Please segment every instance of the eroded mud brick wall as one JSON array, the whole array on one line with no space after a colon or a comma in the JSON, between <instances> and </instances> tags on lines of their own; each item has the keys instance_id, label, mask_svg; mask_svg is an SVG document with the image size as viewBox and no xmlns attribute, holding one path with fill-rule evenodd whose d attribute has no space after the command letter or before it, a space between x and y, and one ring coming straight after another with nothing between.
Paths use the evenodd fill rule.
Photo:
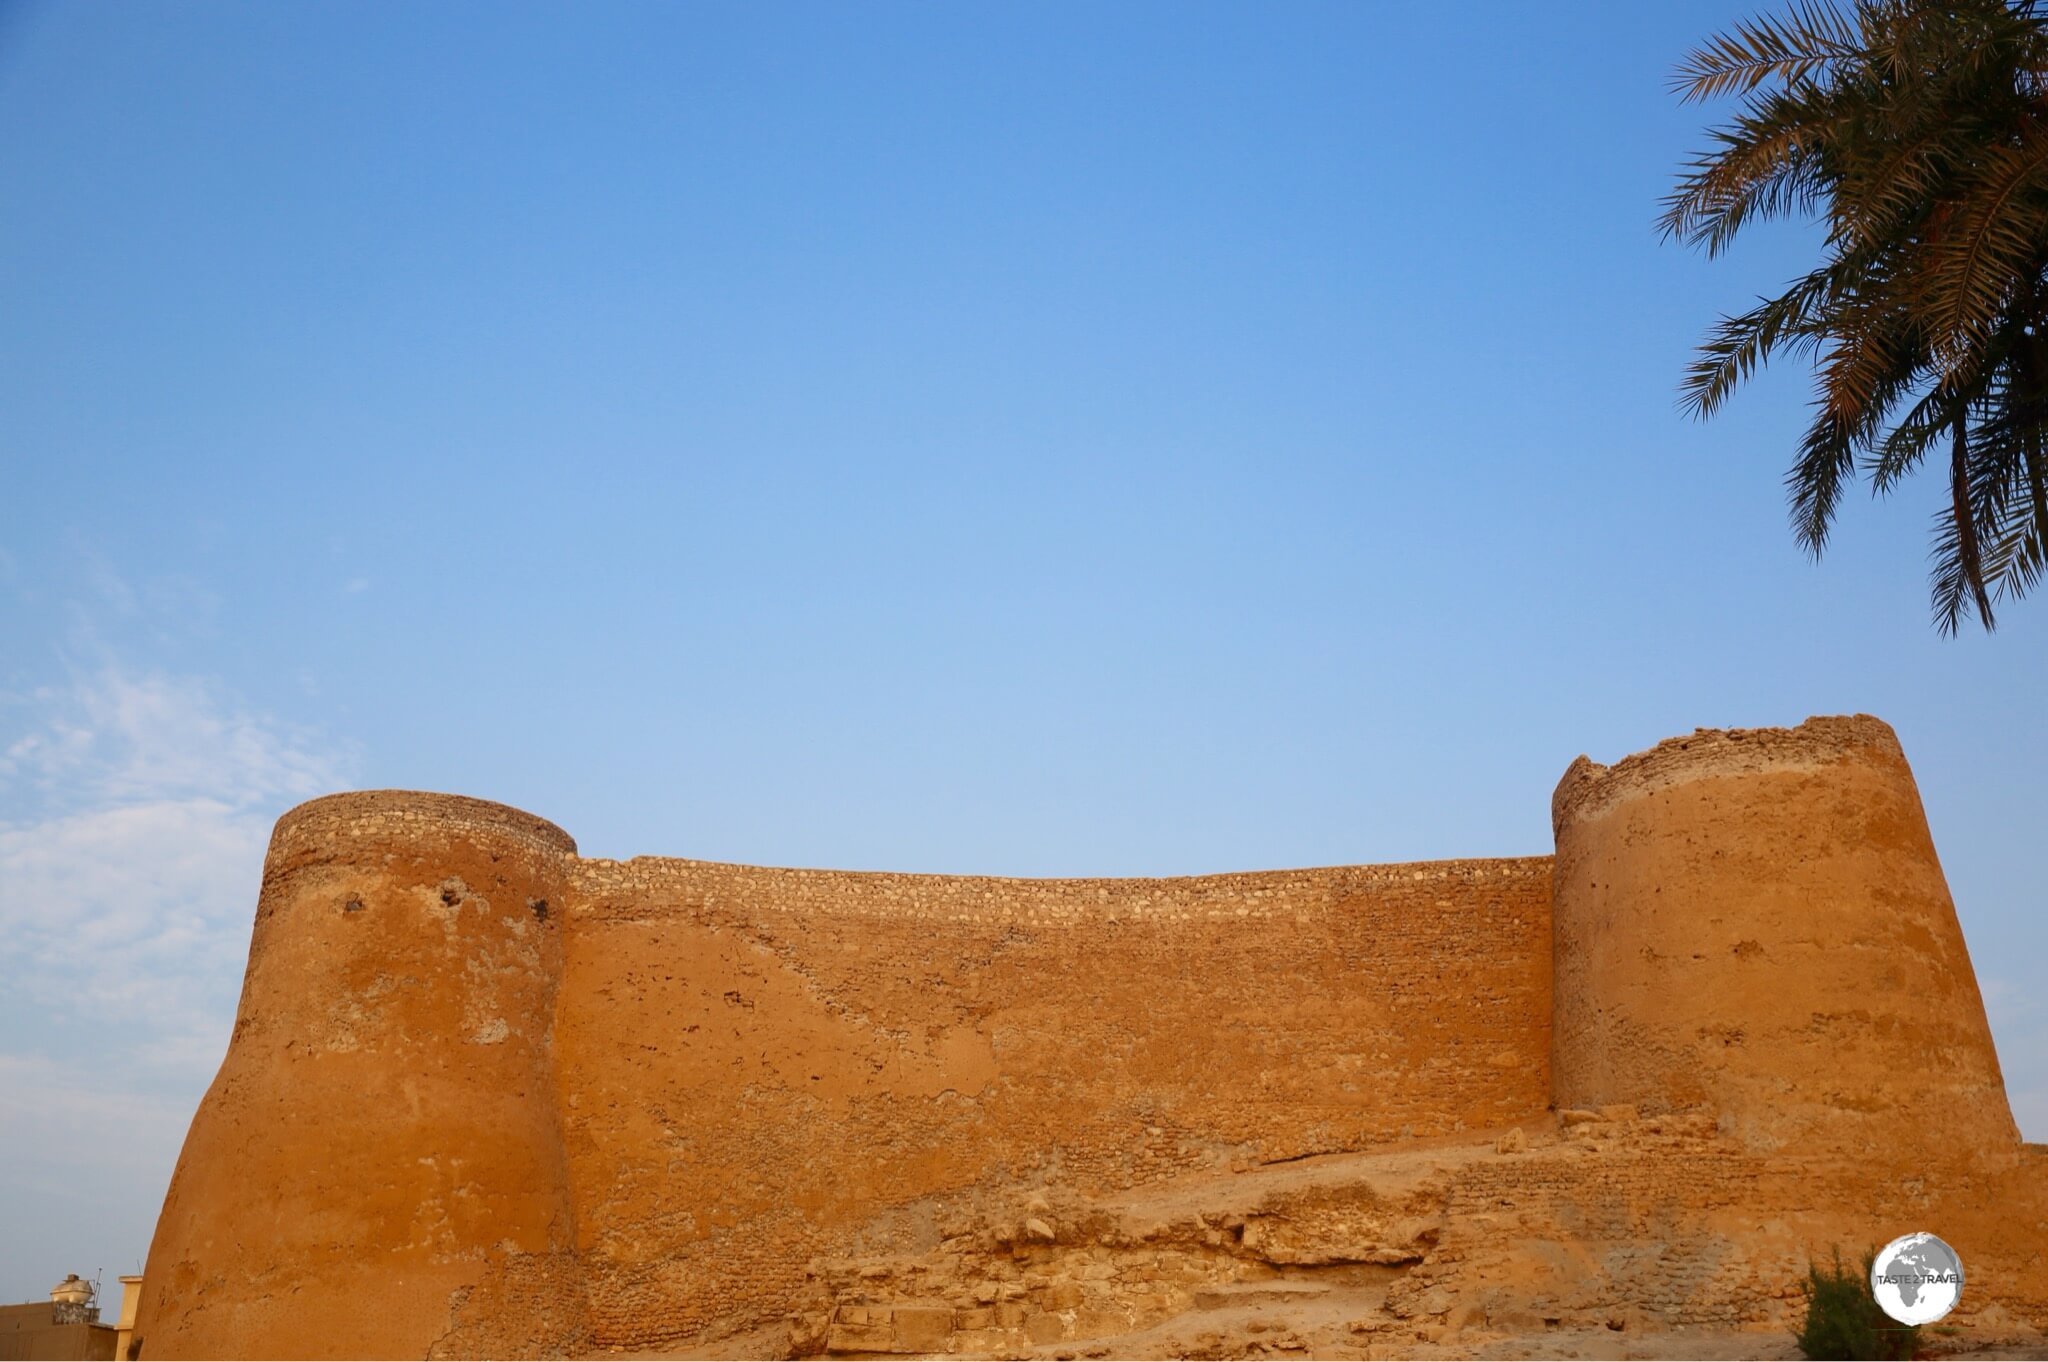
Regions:
<instances>
[{"instance_id":1,"label":"eroded mud brick wall","mask_svg":"<svg viewBox=\"0 0 2048 1362\"><path fill-rule=\"evenodd\" d=\"M1005 1224L1027 1239L1033 1188L1103 1194L1170 1177L1496 1128L1571 1107L1572 1148L1506 1156L1524 1211L1445 1213L1445 1251L1547 1262L1561 1237L1632 1253L1687 1217L1710 1216L1697 1263L1666 1261L1625 1290L1662 1319L1726 1322L1726 1244L1761 1271L1822 1241L1869 1242L1880 1201L1941 1225L1971 1262L2034 1263L2038 1158L2019 1147L1973 974L1910 772L1889 727L1862 715L1779 729L1696 733L1604 767L1580 758L1555 794L1557 856L1155 880L1041 881L773 870L674 860L582 861L561 829L498 804L400 791L330 797L286 814L269 851L234 1041L189 1133L152 1243L137 1326L146 1356L534 1356L700 1340L778 1317L804 1301L812 1261L947 1255L948 1225Z\"/></svg>"},{"instance_id":2,"label":"eroded mud brick wall","mask_svg":"<svg viewBox=\"0 0 2048 1362\"><path fill-rule=\"evenodd\" d=\"M632 1345L782 1312L798 1300L807 1263L820 1254L933 1248L949 1203L1036 1180L1098 1191L1236 1162L1280 1160L1522 1120L1547 1106L1550 991L1548 857L1138 881L1038 881L773 870L667 860L578 863L556 1040L564 1128L598 1342Z\"/></svg>"},{"instance_id":3,"label":"eroded mud brick wall","mask_svg":"<svg viewBox=\"0 0 2048 1362\"><path fill-rule=\"evenodd\" d=\"M1702 731L1603 767L1582 757L1567 771L1554 796L1556 1015L1554 1025L1556 1097L1562 1107L1633 1101L1649 1112L1705 1107L1753 1147L1884 1165L1916 1162L1934 1150L1954 1162L2016 1159L2019 1145L1975 976L1909 767L1891 728L1862 715L1811 719L1794 729Z\"/></svg>"},{"instance_id":4,"label":"eroded mud brick wall","mask_svg":"<svg viewBox=\"0 0 2048 1362\"><path fill-rule=\"evenodd\" d=\"M315 800L280 819L267 860L243 997L228 1058L193 1122L153 1241L137 1326L148 1356L517 1356L664 1341L778 1316L799 1297L813 1256L930 1248L948 1208L1051 1182L1086 1190L1496 1125L1541 1112L1549 1097L1550 870L1547 857L1137 881L1033 881L771 870L672 860L580 861L562 830L515 809L455 797L377 791Z\"/></svg>"},{"instance_id":5,"label":"eroded mud brick wall","mask_svg":"<svg viewBox=\"0 0 2048 1362\"><path fill-rule=\"evenodd\" d=\"M561 925L537 906L559 901L574 842L551 824L503 806L445 796L387 792L327 797L281 818L268 855L231 1050L190 1128L151 1247L136 1328L146 1357L419 1357L438 1346L471 1355L573 1351L586 1335L572 1237L574 1220L556 1116L550 1034L562 964Z\"/></svg>"}]
</instances>

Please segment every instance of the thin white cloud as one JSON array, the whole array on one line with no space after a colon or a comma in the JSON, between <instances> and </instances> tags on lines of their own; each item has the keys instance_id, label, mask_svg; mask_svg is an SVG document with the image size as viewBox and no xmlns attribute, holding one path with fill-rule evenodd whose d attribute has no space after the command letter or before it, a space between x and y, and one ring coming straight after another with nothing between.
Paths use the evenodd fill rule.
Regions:
<instances>
[{"instance_id":1,"label":"thin white cloud","mask_svg":"<svg viewBox=\"0 0 2048 1362\"><path fill-rule=\"evenodd\" d=\"M264 848L275 815L293 802L349 785L350 753L303 730L241 707L203 680L105 668L64 685L13 696L0 717L16 720L0 744L0 847L0 934L24 968L12 983L19 1000L47 1011L122 1026L136 1039L125 1059L190 1075L209 1073L224 1049L245 956Z\"/></svg>"},{"instance_id":2,"label":"thin white cloud","mask_svg":"<svg viewBox=\"0 0 2048 1362\"><path fill-rule=\"evenodd\" d=\"M203 679L156 674L133 676L109 665L64 687L46 687L16 699L15 709L28 711L27 730L8 743L0 760L0 792L16 781L33 781L40 795L94 808L124 802L205 797L238 809L282 798L300 799L333 787L347 765L346 758L324 748L306 731L235 706Z\"/></svg>"},{"instance_id":3,"label":"thin white cloud","mask_svg":"<svg viewBox=\"0 0 2048 1362\"><path fill-rule=\"evenodd\" d=\"M154 639L176 651L211 632L219 601L203 584L173 576L131 583L87 546L60 609L70 620L63 647L73 663L60 679L38 686L17 657L0 692L0 1209L13 1234L0 1237L0 1299L31 1299L63 1270L131 1270L140 1264L187 1124L228 1046L268 838L275 817L294 802L354 784L354 747L256 709L208 678L131 666L102 627L113 623L128 648Z\"/></svg>"}]
</instances>

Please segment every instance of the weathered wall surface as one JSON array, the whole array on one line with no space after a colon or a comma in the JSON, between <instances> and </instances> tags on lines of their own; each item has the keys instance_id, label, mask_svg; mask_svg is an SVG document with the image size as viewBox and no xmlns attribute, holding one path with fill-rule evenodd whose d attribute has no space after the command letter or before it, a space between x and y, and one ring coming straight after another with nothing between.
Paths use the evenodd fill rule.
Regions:
<instances>
[{"instance_id":1,"label":"weathered wall surface","mask_svg":"<svg viewBox=\"0 0 2048 1362\"><path fill-rule=\"evenodd\" d=\"M362 794L313 801L281 819L270 849L232 1045L187 1137L152 1244L136 1328L146 1357L420 1356L451 1330L451 1305L501 1298L511 1282L526 1295L516 1316L473 1311L506 1332L458 1339L472 1353L575 1350L584 1341L571 1205L555 1109L550 1033L562 961L562 925L553 912L574 843L549 823L501 806L443 796Z\"/></svg>"},{"instance_id":2,"label":"weathered wall surface","mask_svg":"<svg viewBox=\"0 0 2048 1362\"><path fill-rule=\"evenodd\" d=\"M813 1256L846 1251L855 1232L871 1252L931 1246L949 1209L1032 1175L1090 1193L1202 1170L1348 1150L1520 1120L1548 1103L1549 863L1539 858L1140 881L1036 881L772 870L665 860L579 863L556 1038L564 1120L599 1337L638 1345L795 1309Z\"/></svg>"},{"instance_id":3,"label":"weathered wall surface","mask_svg":"<svg viewBox=\"0 0 2048 1362\"><path fill-rule=\"evenodd\" d=\"M671 860L580 861L566 835L532 816L477 801L385 791L316 801L286 816L273 840L232 1053L195 1120L158 1228L137 1328L150 1355L500 1355L658 1342L790 1310L816 1253L930 1241L936 1211L1035 1171L1089 1189L1124 1187L1188 1171L1345 1150L1526 1118L1548 1102L1548 858L1136 881L1034 881L771 870Z\"/></svg>"},{"instance_id":4,"label":"weathered wall surface","mask_svg":"<svg viewBox=\"0 0 2048 1362\"><path fill-rule=\"evenodd\" d=\"M1555 1078L1560 1107L1634 1101L1653 1113L1699 1106L1718 1110L1749 1143L1792 1151L1850 1151L1887 1160L1931 1149L2017 1156L2018 1144L1980 995L1911 773L1892 729L1870 716L1812 719L1798 728L1695 733L1605 768L1582 758L1568 770L1553 798L1557 851Z\"/></svg>"},{"instance_id":5,"label":"weathered wall surface","mask_svg":"<svg viewBox=\"0 0 2048 1362\"><path fill-rule=\"evenodd\" d=\"M1607 767L1575 762L1554 798L1558 856L1151 880L1039 881L760 869L681 860L584 861L560 829L501 805L400 791L331 797L288 813L272 841L234 1043L190 1131L152 1246L137 1329L146 1356L551 1356L711 1343L761 1325L747 1345L788 1352L1003 1351L1116 1337L1127 1355L1229 1354L1224 1334L1172 1332L1190 1311L1234 1319L1267 1298L1326 1312L1315 1346L1396 1347L1550 1327L1775 1327L1808 1253L1930 1227L1964 1251L1981 1320L2048 1319L2048 1193L2040 1150L2019 1146L1961 937L1905 761L1883 724L1861 717L1683 738Z\"/></svg>"}]
</instances>

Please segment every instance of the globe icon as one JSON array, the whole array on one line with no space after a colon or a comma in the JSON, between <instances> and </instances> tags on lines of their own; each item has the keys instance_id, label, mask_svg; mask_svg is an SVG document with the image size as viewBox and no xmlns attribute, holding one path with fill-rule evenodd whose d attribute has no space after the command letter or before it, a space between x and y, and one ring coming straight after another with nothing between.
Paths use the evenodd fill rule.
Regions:
<instances>
[{"instance_id":1,"label":"globe icon","mask_svg":"<svg viewBox=\"0 0 2048 1362\"><path fill-rule=\"evenodd\" d=\"M1909 1326L1928 1324L1945 1316L1958 1301L1965 1282L1959 1257L1951 1247L1931 1233L1917 1232L1894 1239L1874 1258L1871 1273L1871 1289L1878 1304L1890 1318Z\"/></svg>"}]
</instances>

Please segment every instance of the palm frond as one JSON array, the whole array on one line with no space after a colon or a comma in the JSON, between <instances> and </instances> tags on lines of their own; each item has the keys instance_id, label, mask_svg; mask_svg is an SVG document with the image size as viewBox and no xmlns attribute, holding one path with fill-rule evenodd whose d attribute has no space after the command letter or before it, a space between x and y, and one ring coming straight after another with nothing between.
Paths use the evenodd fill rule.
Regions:
<instances>
[{"instance_id":1,"label":"palm frond","mask_svg":"<svg viewBox=\"0 0 2048 1362\"><path fill-rule=\"evenodd\" d=\"M1812 415L1786 478L1794 536L1813 554L1823 553L1845 486L1861 472L1886 496L1947 440L1948 497L1937 519L1931 578L1937 627L1951 634L1971 615L1992 628L1994 602L2023 594L2048 577L2048 39L2047 0L1801 0L1784 16L1748 20L1689 55L1674 79L1684 100L1740 95L1740 106L1681 173L1658 218L1662 233L1717 257L1753 222L1784 216L1817 216L1826 233L1821 265L1781 293L1712 326L1680 384L1681 407L1710 416L1755 372L1789 349L1816 358Z\"/></svg>"},{"instance_id":2,"label":"palm frond","mask_svg":"<svg viewBox=\"0 0 2048 1362\"><path fill-rule=\"evenodd\" d=\"M2048 569L2048 457L2037 430L2023 457L2023 471L2028 495L2026 516L2014 518L2000 544L2001 555L2006 565L2001 578L2001 594L2017 598L2035 587Z\"/></svg>"},{"instance_id":3,"label":"palm frond","mask_svg":"<svg viewBox=\"0 0 2048 1362\"><path fill-rule=\"evenodd\" d=\"M1877 445L1865 469L1875 495L1888 495L1902 478L1919 465L1928 450L1951 428L1958 400L1950 390L1938 387L1923 396Z\"/></svg>"},{"instance_id":4,"label":"palm frond","mask_svg":"<svg viewBox=\"0 0 2048 1362\"><path fill-rule=\"evenodd\" d=\"M1953 636L1974 602L1979 618L1988 631L1996 626L1984 581L1976 518L1973 512L1966 423L1959 415L1952 425L1952 453L1950 473L1951 504L1939 514L1934 556L1935 564L1932 601L1937 626L1945 636Z\"/></svg>"},{"instance_id":5,"label":"palm frond","mask_svg":"<svg viewBox=\"0 0 2048 1362\"><path fill-rule=\"evenodd\" d=\"M1726 398L1781 346L1794 340L1813 348L1820 341L1812 323L1834 281L1828 271L1815 271L1778 298L1761 300L1759 306L1744 314L1722 318L1692 364L1681 387L1681 407L1698 418L1710 417Z\"/></svg>"},{"instance_id":6,"label":"palm frond","mask_svg":"<svg viewBox=\"0 0 2048 1362\"><path fill-rule=\"evenodd\" d=\"M1826 63L1850 61L1862 55L1859 27L1831 3L1800 3L1785 17L1759 16L1738 23L1734 29L1688 54L1674 74L1673 88L1686 103L1734 93L1745 93L1774 78L1787 81L1805 79Z\"/></svg>"},{"instance_id":7,"label":"palm frond","mask_svg":"<svg viewBox=\"0 0 2048 1362\"><path fill-rule=\"evenodd\" d=\"M2018 145L1985 148L1983 166L1959 201L1945 238L1935 244L1930 265L1932 292L1929 300L1941 331L1934 342L1944 368L1952 369L1968 361L2021 282L2038 273L2038 259L2048 245L2048 199L2037 193L2048 184L2048 128L2029 122Z\"/></svg>"},{"instance_id":8,"label":"palm frond","mask_svg":"<svg viewBox=\"0 0 2048 1362\"><path fill-rule=\"evenodd\" d=\"M1970 484L1971 515L1978 525L1983 577L1995 599L2017 599L2034 586L2042 575L2044 541L2048 541L2048 460L2044 460L2043 402L2035 381L2029 348L2013 352L2028 362L2005 365L1989 397L1979 406L1981 417L1971 439Z\"/></svg>"},{"instance_id":9,"label":"palm frond","mask_svg":"<svg viewBox=\"0 0 2048 1362\"><path fill-rule=\"evenodd\" d=\"M1953 127L1938 122L1911 130L1886 150L1869 170L1835 184L1830 215L1837 237L1861 244L1910 233L1925 216L1929 204L1940 194L1947 162L1970 151Z\"/></svg>"},{"instance_id":10,"label":"palm frond","mask_svg":"<svg viewBox=\"0 0 2048 1362\"><path fill-rule=\"evenodd\" d=\"M1854 477L1858 451L1872 447L1890 410L1912 387L1920 369L1911 356L1880 331L1864 330L1839 335L1816 376L1815 415L1803 439L1798 457L1786 477L1795 537L1817 559L1824 550L1844 484Z\"/></svg>"},{"instance_id":11,"label":"palm frond","mask_svg":"<svg viewBox=\"0 0 2048 1362\"><path fill-rule=\"evenodd\" d=\"M1667 197L1658 223L1663 236L1706 249L1709 259L1720 254L1745 222L1812 211L1828 190L1819 153L1828 136L1829 112L1805 93L1774 91L1750 97L1729 127L1711 132L1718 148L1695 157L1673 193Z\"/></svg>"}]
</instances>

